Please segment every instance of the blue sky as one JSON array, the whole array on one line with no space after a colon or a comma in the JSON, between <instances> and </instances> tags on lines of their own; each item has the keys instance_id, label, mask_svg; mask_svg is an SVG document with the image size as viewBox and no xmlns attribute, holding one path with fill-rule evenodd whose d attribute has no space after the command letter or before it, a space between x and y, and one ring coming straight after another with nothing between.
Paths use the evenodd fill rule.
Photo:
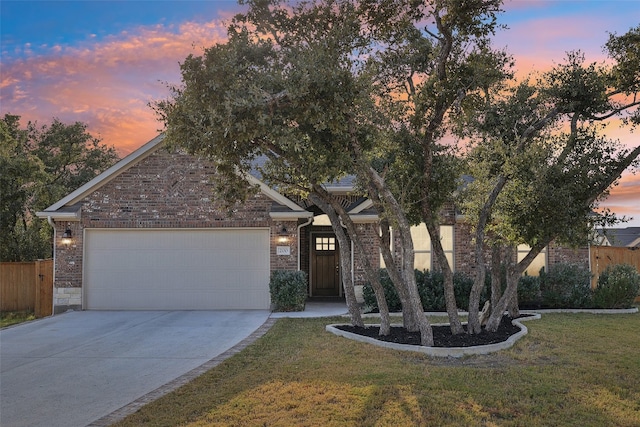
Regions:
<instances>
[{"instance_id":1,"label":"blue sky","mask_svg":"<svg viewBox=\"0 0 640 427\"><path fill-rule=\"evenodd\" d=\"M81 121L88 124L89 131L115 147L124 155L137 148L155 136L161 127L148 104L168 96L167 83L180 83L179 64L189 53L201 54L202 48L225 40L225 26L222 20L230 18L241 9L235 1L160 1L156 0L116 1L51 1L1 0L0 5L0 114L10 113L22 116L24 124L28 120L49 123L54 116L65 122ZM640 23L640 0L566 0L560 1L517 0L505 2L499 21L510 28L497 34L495 44L508 50L516 58L516 67L521 76L535 70L541 71L563 60L566 51L579 49L585 52L588 61L605 60L601 50L610 32L621 34ZM619 186L615 188L606 204L616 212L634 216L636 220L629 224L640 226L640 177L626 172ZM638 137L622 130L611 134L630 146L638 146Z\"/></svg>"},{"instance_id":2,"label":"blue sky","mask_svg":"<svg viewBox=\"0 0 640 427\"><path fill-rule=\"evenodd\" d=\"M141 26L153 26L160 25L177 30L174 25L186 21L205 22L217 17L221 10L230 11L239 9L235 1L159 1L155 0L113 1L96 0L72 1L47 0L43 1L13 0L3 0L0 5L2 17L1 27L3 55L6 51L12 56L21 52L28 43L36 52L40 46L67 45L88 41L99 42L105 38L124 32L134 31Z\"/></svg>"}]
</instances>

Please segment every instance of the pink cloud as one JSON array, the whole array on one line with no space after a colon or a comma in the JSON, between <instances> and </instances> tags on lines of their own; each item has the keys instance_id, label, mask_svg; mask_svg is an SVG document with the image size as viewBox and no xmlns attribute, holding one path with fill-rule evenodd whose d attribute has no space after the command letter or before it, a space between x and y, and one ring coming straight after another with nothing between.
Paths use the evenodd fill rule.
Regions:
<instances>
[{"instance_id":1,"label":"pink cloud","mask_svg":"<svg viewBox=\"0 0 640 427\"><path fill-rule=\"evenodd\" d=\"M100 42L91 41L75 47L53 46L45 54L33 55L3 65L0 87L2 98L2 112L21 115L24 123L29 120L47 123L55 116L66 122L82 121L87 123L91 132L99 135L107 145L114 145L121 155L125 155L155 136L160 126L147 103L168 96L165 82L176 84L180 82L179 63L190 53L201 54L203 46L208 46L225 39L226 31L224 25L217 22L198 24L189 22L180 26L177 30L161 26L145 27L110 37Z\"/></svg>"},{"instance_id":2,"label":"pink cloud","mask_svg":"<svg viewBox=\"0 0 640 427\"><path fill-rule=\"evenodd\" d=\"M640 195L640 176L631 172L633 171L628 171L623 174L619 182L611 189L610 194L605 201L600 204L601 208L607 208L619 216L624 216L633 220L629 222L620 224L619 227L634 226L640 226L640 205L639 201Z\"/></svg>"},{"instance_id":3,"label":"pink cloud","mask_svg":"<svg viewBox=\"0 0 640 427\"><path fill-rule=\"evenodd\" d=\"M177 27L156 26L133 29L98 41L93 37L78 46L64 46L56 45L39 49L37 55L29 45L22 48L23 58L3 63L0 79L1 112L21 115L24 123L28 120L49 123L54 116L65 122L81 121L88 124L90 132L102 138L103 142L116 148L123 157L154 137L161 126L148 104L169 95L165 82L178 84L180 80L179 64L189 53L200 54L203 48L225 40L227 27L217 21L203 23L187 22ZM605 59L599 48L607 39L606 30L616 30L623 33L626 29L607 28L608 22L589 20L578 17L570 21L559 19L528 21L500 34L496 40L496 46L505 46L516 55L518 69L525 73L534 69L543 69L563 60L565 51L593 46L588 52L588 60L595 61ZM640 209L638 202L640 191L640 177L626 173L603 205L622 215L634 216L640 222ZM637 145L628 131L611 128L610 136L620 139L628 148ZM508 2L505 8L543 7L544 2Z\"/></svg>"}]
</instances>

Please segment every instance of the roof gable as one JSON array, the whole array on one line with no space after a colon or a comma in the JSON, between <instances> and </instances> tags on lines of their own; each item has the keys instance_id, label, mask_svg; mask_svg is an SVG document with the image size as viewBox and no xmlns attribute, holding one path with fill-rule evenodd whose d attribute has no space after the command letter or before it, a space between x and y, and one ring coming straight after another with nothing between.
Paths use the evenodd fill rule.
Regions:
<instances>
[{"instance_id":1,"label":"roof gable","mask_svg":"<svg viewBox=\"0 0 640 427\"><path fill-rule=\"evenodd\" d=\"M43 211L36 214L39 217L46 217L72 219L68 208L94 192L154 153L161 147L164 140L164 134L161 134L156 137L115 164L88 182L50 206ZM288 208L292 211L299 212L304 212L304 209L285 196L279 193L254 176L246 175L245 177L250 184L258 186L261 192L275 202ZM79 219L77 213L72 218Z\"/></svg>"}]
</instances>

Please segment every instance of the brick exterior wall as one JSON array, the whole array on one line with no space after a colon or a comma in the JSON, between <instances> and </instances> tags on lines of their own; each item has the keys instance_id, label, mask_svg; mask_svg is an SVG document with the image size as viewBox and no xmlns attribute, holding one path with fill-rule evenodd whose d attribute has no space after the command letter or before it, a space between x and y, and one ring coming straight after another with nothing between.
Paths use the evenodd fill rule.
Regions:
<instances>
[{"instance_id":1,"label":"brick exterior wall","mask_svg":"<svg viewBox=\"0 0 640 427\"><path fill-rule=\"evenodd\" d=\"M548 247L547 264L552 265L562 263L581 264L585 269L589 269L589 247L583 247L574 249L561 246L554 242L552 242Z\"/></svg>"},{"instance_id":2,"label":"brick exterior wall","mask_svg":"<svg viewBox=\"0 0 640 427\"><path fill-rule=\"evenodd\" d=\"M357 224L358 232L364 247L368 251L366 255L371 266L377 269L380 265L380 251L378 233L378 228L377 224L369 223ZM359 253L354 253L354 284L357 286L363 285L368 282L364 268L364 264L360 259Z\"/></svg>"},{"instance_id":3,"label":"brick exterior wall","mask_svg":"<svg viewBox=\"0 0 640 427\"><path fill-rule=\"evenodd\" d=\"M79 222L56 222L56 253L54 295L54 312L58 313L71 309L81 309L81 303L83 248L83 230L89 228L223 228L271 227L271 269L297 269L297 221L273 221L269 215L273 201L262 193L254 194L243 204L238 204L228 209L222 200L217 200L214 195L214 187L208 177L216 171L210 163L185 154L170 153L163 149L159 149L110 181L82 200L82 214ZM67 246L61 243L61 237L67 227L71 228L73 235L72 243ZM290 256L276 255L277 245L290 246ZM286 236L280 236L284 226L287 230ZM278 241L282 237L286 237L286 243Z\"/></svg>"},{"instance_id":4,"label":"brick exterior wall","mask_svg":"<svg viewBox=\"0 0 640 427\"><path fill-rule=\"evenodd\" d=\"M215 198L214 187L209 178L216 170L211 163L183 153L170 153L163 149L158 149L83 199L80 221L64 222L59 220L55 225L55 252L54 313L82 308L83 233L86 228L237 228L268 227L271 231L270 258L271 269L297 270L298 266L298 243L297 228L306 219L274 220L270 217L273 200L261 193L254 194L244 203L228 208L223 201ZM454 225L454 270L473 276L475 268L475 256L469 226L456 220L456 211L450 204L442 210L440 219L443 225ZM548 250L547 265L563 262L581 263L588 267L589 248L574 250L551 244ZM357 225L372 266L379 267L378 224L363 223ZM331 227L311 226L302 227L300 238L300 269L310 273L310 231L331 231ZM354 254L354 276L356 285L363 285L367 280L360 257ZM62 235L68 227L74 236L70 245L62 244ZM289 255L278 255L277 246L289 246ZM357 199L345 197L345 204L352 203ZM341 252L350 256L350 250Z\"/></svg>"}]
</instances>

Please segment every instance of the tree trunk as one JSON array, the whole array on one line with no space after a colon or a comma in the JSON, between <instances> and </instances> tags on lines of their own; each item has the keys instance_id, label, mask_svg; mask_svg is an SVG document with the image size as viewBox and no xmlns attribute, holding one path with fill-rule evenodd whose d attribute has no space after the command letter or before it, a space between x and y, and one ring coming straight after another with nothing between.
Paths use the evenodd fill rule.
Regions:
<instances>
[{"instance_id":1,"label":"tree trunk","mask_svg":"<svg viewBox=\"0 0 640 427\"><path fill-rule=\"evenodd\" d=\"M455 298L455 294L453 278L453 273L450 267L440 240L440 235L439 230L430 217L430 212L426 216L423 211L423 218L431 239L434 254L441 269L444 281L444 292L446 308L452 334L459 334L465 332L458 314L458 310Z\"/></svg>"},{"instance_id":2,"label":"tree trunk","mask_svg":"<svg viewBox=\"0 0 640 427\"><path fill-rule=\"evenodd\" d=\"M380 222L380 227L381 231L380 238L380 243L381 253L385 263L387 272L398 294L403 310L403 326L409 331L416 332L419 328L416 317L413 313L409 300L408 294L404 280L400 271L401 267L398 263L399 261L391 252L391 235L387 219L382 218Z\"/></svg>"},{"instance_id":3,"label":"tree trunk","mask_svg":"<svg viewBox=\"0 0 640 427\"><path fill-rule=\"evenodd\" d=\"M362 263L366 275L375 293L381 318L380 335L389 335L390 331L390 323L389 312L382 285L380 284L378 271L372 267L367 256L367 252L364 247L356 228L351 218L338 201L337 201L321 187L314 186L315 193L310 193L310 199L314 194L316 199L311 199L315 203L322 208L322 204L328 204L339 217L342 221L340 228L344 225L350 238L353 243Z\"/></svg>"},{"instance_id":4,"label":"tree trunk","mask_svg":"<svg viewBox=\"0 0 640 427\"><path fill-rule=\"evenodd\" d=\"M401 269L404 279L409 300L407 306L403 306L403 316L405 315L404 311L409 308L412 309L410 315L414 317L418 325L421 336L421 344L425 346L433 346L433 332L430 324L425 314L420 298L415 277L414 260L415 256L410 231L410 225L405 215L403 210L393 195L385 185L383 180L373 168L369 167L368 170L371 185L377 190L377 194L389 205L396 221L401 247Z\"/></svg>"},{"instance_id":5,"label":"tree trunk","mask_svg":"<svg viewBox=\"0 0 640 427\"><path fill-rule=\"evenodd\" d=\"M494 244L492 247L491 274L491 307L492 309L497 306L500 298L502 294L502 259L503 249L500 244Z\"/></svg>"},{"instance_id":6,"label":"tree trunk","mask_svg":"<svg viewBox=\"0 0 640 427\"><path fill-rule=\"evenodd\" d=\"M413 246L410 233L410 227L404 211L391 192L381 176L368 164L366 159L362 154L361 147L354 131L350 140L356 162L361 171L366 178L370 198L376 204L381 217L383 212L383 205L389 206L389 213L393 217L394 224L397 223L401 245L401 265L402 275L406 281L406 289L409 300L407 305L403 307L403 317L406 309L410 311L409 315L414 317L418 325L421 336L421 345L428 346L433 346L433 332L430 324L424 312L417 288L415 277Z\"/></svg>"},{"instance_id":7,"label":"tree trunk","mask_svg":"<svg viewBox=\"0 0 640 427\"><path fill-rule=\"evenodd\" d=\"M508 312L510 317L513 319L520 317L519 305L518 301L517 288L517 282L516 284L516 290L513 294L512 298L509 301L507 307ZM519 279L518 277L518 281L519 283Z\"/></svg>"},{"instance_id":8,"label":"tree trunk","mask_svg":"<svg viewBox=\"0 0 640 427\"><path fill-rule=\"evenodd\" d=\"M352 325L362 327L364 327L360 309L357 302L355 294L350 256L344 256L350 253L351 244L340 222L338 215L329 203L325 202L322 198L312 193L308 198L312 201L326 213L329 218L333 230L337 238L340 250L340 264L341 276L346 302L350 316Z\"/></svg>"},{"instance_id":9,"label":"tree trunk","mask_svg":"<svg viewBox=\"0 0 640 427\"><path fill-rule=\"evenodd\" d=\"M482 263L478 263L476 267L476 272L473 285L471 291L470 290L468 313L469 313L468 320L467 333L472 334L477 334L481 332L480 310L479 306L481 293L484 286L486 274L486 266Z\"/></svg>"},{"instance_id":10,"label":"tree trunk","mask_svg":"<svg viewBox=\"0 0 640 427\"><path fill-rule=\"evenodd\" d=\"M494 308L488 321L485 329L493 333L497 330L501 322L503 313L507 310L509 303L513 301L515 295L517 299L517 286L520 278L525 270L542 250L546 246L550 243L551 238L547 238L537 243L521 261L515 265L512 263L507 269L507 286L503 294Z\"/></svg>"}]
</instances>

